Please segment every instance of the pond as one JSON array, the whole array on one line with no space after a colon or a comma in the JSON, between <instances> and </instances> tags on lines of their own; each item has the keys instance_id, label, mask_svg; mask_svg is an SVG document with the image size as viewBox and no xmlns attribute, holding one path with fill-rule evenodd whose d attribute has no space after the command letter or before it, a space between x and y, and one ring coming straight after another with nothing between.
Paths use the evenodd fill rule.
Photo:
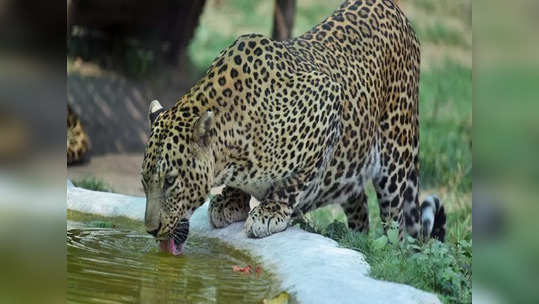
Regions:
<instances>
[{"instance_id":1,"label":"pond","mask_svg":"<svg viewBox=\"0 0 539 304\"><path fill-rule=\"evenodd\" d=\"M218 240L190 236L184 247L184 253L178 257L160 252L158 243L149 235L143 232L142 223L126 220L123 226L122 221L94 220L88 215L68 211L67 234L67 271L68 275L67 302L106 303L131 302L148 303L260 303L265 299L269 299L278 295L277 285L271 273L262 268L260 273L247 274L233 271L234 266L244 267L250 265L254 268L259 265L245 253L225 245Z\"/></svg>"}]
</instances>

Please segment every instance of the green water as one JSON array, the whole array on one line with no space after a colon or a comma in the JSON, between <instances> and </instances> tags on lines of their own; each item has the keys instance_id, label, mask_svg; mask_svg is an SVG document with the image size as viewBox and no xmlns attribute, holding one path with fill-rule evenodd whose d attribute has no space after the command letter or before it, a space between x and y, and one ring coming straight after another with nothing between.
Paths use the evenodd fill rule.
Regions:
<instances>
[{"instance_id":1,"label":"green water","mask_svg":"<svg viewBox=\"0 0 539 304\"><path fill-rule=\"evenodd\" d=\"M69 210L67 229L67 271L68 275L67 294L68 302L77 303L238 303L261 303L263 299L271 298L279 293L271 274L264 269L260 275L237 273L232 271L233 266L258 265L244 253L227 246L216 240L191 236L184 246L183 255L178 257L159 252L159 246L152 237L142 232L142 228L132 222L127 224L119 221L107 225L116 228L105 228L91 227L96 221ZM98 218L99 227L103 227L103 219ZM80 219L89 220L81 224Z\"/></svg>"}]
</instances>

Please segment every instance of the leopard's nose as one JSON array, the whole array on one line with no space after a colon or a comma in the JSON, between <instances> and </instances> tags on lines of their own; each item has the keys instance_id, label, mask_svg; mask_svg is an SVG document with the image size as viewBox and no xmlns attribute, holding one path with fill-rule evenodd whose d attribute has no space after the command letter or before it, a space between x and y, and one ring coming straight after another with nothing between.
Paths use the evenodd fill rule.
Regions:
<instances>
[{"instance_id":1,"label":"leopard's nose","mask_svg":"<svg viewBox=\"0 0 539 304\"><path fill-rule=\"evenodd\" d=\"M155 237L156 237L161 228L161 222L159 222L159 224L158 228L154 230L148 231L146 232L154 236Z\"/></svg>"}]
</instances>

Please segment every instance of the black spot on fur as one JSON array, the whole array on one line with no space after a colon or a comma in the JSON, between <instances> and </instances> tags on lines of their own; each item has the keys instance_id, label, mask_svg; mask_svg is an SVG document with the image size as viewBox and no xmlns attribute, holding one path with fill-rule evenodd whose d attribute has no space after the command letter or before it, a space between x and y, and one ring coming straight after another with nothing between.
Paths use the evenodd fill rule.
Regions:
<instances>
[{"instance_id":1,"label":"black spot on fur","mask_svg":"<svg viewBox=\"0 0 539 304\"><path fill-rule=\"evenodd\" d=\"M238 44L238 49L239 51L243 51L245 46L245 41L244 43L243 41Z\"/></svg>"},{"instance_id":2,"label":"black spot on fur","mask_svg":"<svg viewBox=\"0 0 539 304\"><path fill-rule=\"evenodd\" d=\"M241 57L240 55L236 55L234 58L234 62L238 65L241 65L242 61Z\"/></svg>"},{"instance_id":3,"label":"black spot on fur","mask_svg":"<svg viewBox=\"0 0 539 304\"><path fill-rule=\"evenodd\" d=\"M411 187L407 187L404 193L404 199L409 202L412 202L414 200L413 193L413 189Z\"/></svg>"},{"instance_id":4,"label":"black spot on fur","mask_svg":"<svg viewBox=\"0 0 539 304\"><path fill-rule=\"evenodd\" d=\"M440 209L436 211L435 218L433 228L431 235L433 238L437 239L442 242L446 241L445 240L445 235L446 231L445 227L446 221L446 217L445 210L443 205L440 205Z\"/></svg>"}]
</instances>

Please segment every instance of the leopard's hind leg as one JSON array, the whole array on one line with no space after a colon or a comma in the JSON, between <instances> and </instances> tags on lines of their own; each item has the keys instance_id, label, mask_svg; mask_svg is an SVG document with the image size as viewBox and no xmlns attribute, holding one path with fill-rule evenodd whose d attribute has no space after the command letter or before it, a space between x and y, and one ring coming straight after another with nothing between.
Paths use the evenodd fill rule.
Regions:
<instances>
[{"instance_id":1,"label":"leopard's hind leg","mask_svg":"<svg viewBox=\"0 0 539 304\"><path fill-rule=\"evenodd\" d=\"M421 227L423 223L428 224L428 220L439 225L446 220L442 208L422 208L426 217L422 216L418 200L419 170L419 92L420 48L412 28L409 24L405 24L409 34L406 38L411 43L407 45L401 45L403 52L393 54L392 62L402 62L406 69L399 69L397 65L387 71L392 75L388 76L387 90L383 94L384 102L380 103L380 112L379 129L381 153L381 169L373 181L377 194L382 220L387 228L391 221L396 221L399 225L401 239L404 231L416 238L423 236L441 237L445 232L442 224L434 235L434 226ZM402 42L394 41L397 45Z\"/></svg>"},{"instance_id":2,"label":"leopard's hind leg","mask_svg":"<svg viewBox=\"0 0 539 304\"><path fill-rule=\"evenodd\" d=\"M347 201L341 205L347 217L348 226L351 230L358 231L362 233L368 233L369 229L369 220L368 211L367 196L363 190L362 192L357 195L351 198Z\"/></svg>"}]
</instances>

